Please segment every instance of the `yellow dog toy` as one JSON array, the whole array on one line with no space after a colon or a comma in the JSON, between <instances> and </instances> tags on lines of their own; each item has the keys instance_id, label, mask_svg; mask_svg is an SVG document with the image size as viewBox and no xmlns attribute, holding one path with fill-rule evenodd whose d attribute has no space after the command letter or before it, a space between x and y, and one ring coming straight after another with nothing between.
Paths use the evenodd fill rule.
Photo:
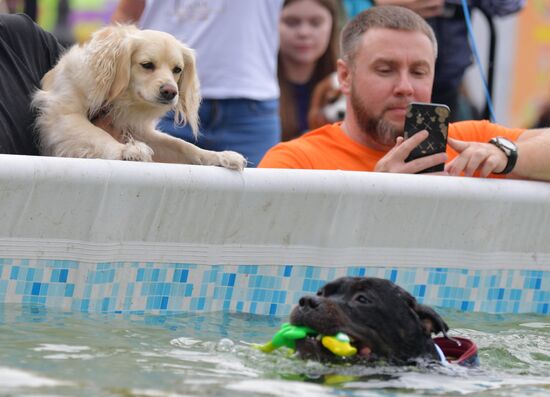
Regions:
<instances>
[{"instance_id":1,"label":"yellow dog toy","mask_svg":"<svg viewBox=\"0 0 550 397\"><path fill-rule=\"evenodd\" d=\"M273 337L271 341L263 345L258 346L259 349L264 352L270 352L280 347L285 346L290 349L295 350L295 344L296 340L303 339L307 336L315 336L319 333L309 327L293 325L289 323L282 324L280 329ZM321 342L323 346L337 356L346 357L352 356L357 353L357 349L350 344L350 338L345 334L340 332L333 336L321 335Z\"/></svg>"}]
</instances>

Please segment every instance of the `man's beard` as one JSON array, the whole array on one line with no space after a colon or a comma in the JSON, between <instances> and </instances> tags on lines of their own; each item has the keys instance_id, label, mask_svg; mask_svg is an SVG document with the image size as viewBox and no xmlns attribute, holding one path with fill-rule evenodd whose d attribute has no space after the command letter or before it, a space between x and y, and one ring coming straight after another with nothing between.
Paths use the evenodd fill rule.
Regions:
<instances>
[{"instance_id":1,"label":"man's beard","mask_svg":"<svg viewBox=\"0 0 550 397\"><path fill-rule=\"evenodd\" d=\"M361 129L363 133L369 136L377 143L384 146L391 147L395 146L396 138L403 135L403 128L397 128L390 123L384 120L381 115L375 115L371 113L363 103L354 86L352 86L351 93L351 103L356 119L358 125Z\"/></svg>"}]
</instances>

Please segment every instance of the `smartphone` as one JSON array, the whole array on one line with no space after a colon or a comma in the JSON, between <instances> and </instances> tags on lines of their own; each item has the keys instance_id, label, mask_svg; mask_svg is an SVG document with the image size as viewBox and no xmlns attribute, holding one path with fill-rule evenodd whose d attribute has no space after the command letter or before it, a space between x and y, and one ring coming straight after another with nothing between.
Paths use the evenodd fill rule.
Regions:
<instances>
[{"instance_id":1,"label":"smartphone","mask_svg":"<svg viewBox=\"0 0 550 397\"><path fill-rule=\"evenodd\" d=\"M427 130L429 134L428 138L413 149L409 156L405 161L407 162L422 157L446 151L448 128L450 113L449 107L443 104L413 102L409 104L406 115L404 127L404 137L406 140L421 130ZM439 172L444 170L444 165L443 163L418 172L419 173Z\"/></svg>"}]
</instances>

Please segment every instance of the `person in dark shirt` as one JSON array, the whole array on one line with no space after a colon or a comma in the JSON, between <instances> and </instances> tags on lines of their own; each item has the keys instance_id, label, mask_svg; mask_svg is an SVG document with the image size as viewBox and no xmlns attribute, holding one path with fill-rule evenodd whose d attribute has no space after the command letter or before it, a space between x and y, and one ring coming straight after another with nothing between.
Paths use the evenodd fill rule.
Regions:
<instances>
[{"instance_id":1,"label":"person in dark shirt","mask_svg":"<svg viewBox=\"0 0 550 397\"><path fill-rule=\"evenodd\" d=\"M24 14L0 14L0 154L38 155L37 135L34 129L34 114L30 106L32 94L39 87L41 78L55 65L64 48L59 44L53 35L43 30Z\"/></svg>"}]
</instances>

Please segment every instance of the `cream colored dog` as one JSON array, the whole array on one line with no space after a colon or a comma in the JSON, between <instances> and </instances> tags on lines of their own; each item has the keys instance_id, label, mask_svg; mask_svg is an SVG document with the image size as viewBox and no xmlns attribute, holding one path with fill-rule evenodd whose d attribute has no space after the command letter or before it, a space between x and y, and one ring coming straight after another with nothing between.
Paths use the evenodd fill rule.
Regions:
<instances>
[{"instance_id":1,"label":"cream colored dog","mask_svg":"<svg viewBox=\"0 0 550 397\"><path fill-rule=\"evenodd\" d=\"M55 156L167 162L223 166L231 169L242 170L246 164L244 157L233 151L216 152L204 150L182 140L155 130L156 121L169 110L174 109L176 123L188 123L196 135L198 128L198 110L200 102L199 85L196 73L194 51L188 48L167 33L148 30L139 30L132 26L121 25L107 27L95 32L90 41L82 46L75 46L62 56L57 65L43 77L41 90L36 91L32 104L38 110L37 125L39 133L41 154ZM96 124L104 126L110 123L109 128L102 129L94 125L93 120L100 120Z\"/></svg>"}]
</instances>

